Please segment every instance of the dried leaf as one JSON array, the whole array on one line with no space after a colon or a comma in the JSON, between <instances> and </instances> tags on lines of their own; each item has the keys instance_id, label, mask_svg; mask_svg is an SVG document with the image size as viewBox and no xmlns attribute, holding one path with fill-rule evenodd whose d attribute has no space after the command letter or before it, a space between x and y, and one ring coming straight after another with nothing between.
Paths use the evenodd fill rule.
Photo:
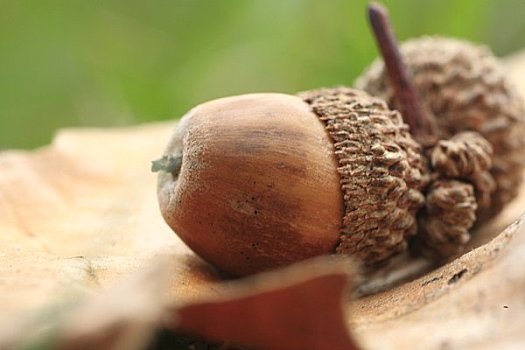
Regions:
<instances>
[{"instance_id":1,"label":"dried leaf","mask_svg":"<svg viewBox=\"0 0 525 350\"><path fill-rule=\"evenodd\" d=\"M209 282L217 281L218 277L179 240L165 224L158 209L155 190L156 176L149 171L150 161L160 154L169 135L172 123L122 129L61 131L51 146L32 152L7 151L0 153L0 243L2 250L0 257L0 274L2 281L0 288L0 320L5 314L35 309L49 302L50 297L68 291L87 292L100 290L143 266L152 256L164 254L179 262L173 292L181 297L194 295Z\"/></svg>"},{"instance_id":2,"label":"dried leaf","mask_svg":"<svg viewBox=\"0 0 525 350\"><path fill-rule=\"evenodd\" d=\"M189 302L174 301L167 297L169 275L173 273L174 262L165 258L157 261L117 286L78 305L65 308L52 324L45 320L49 327L42 332L34 334L33 328L42 328L41 320L21 328L11 343L0 340L0 348L38 348L43 346L65 350L74 349L143 349L150 344L159 330L171 328L171 337L180 343L181 349L193 349L190 345L198 342L208 346L200 337L214 340L223 345L220 349L234 348L232 342L255 349L291 350L296 349L334 349L349 350L357 348L349 333L343 307L350 294L347 289L351 277L355 275L354 265L347 259L323 257L244 280L224 283L218 287L217 295L204 296ZM186 334L197 334L199 338L191 337Z\"/></svg>"},{"instance_id":3,"label":"dried leaf","mask_svg":"<svg viewBox=\"0 0 525 350\"><path fill-rule=\"evenodd\" d=\"M522 295L525 284L525 267L522 262L525 256L525 216L523 216L491 242L466 254L443 267L416 280L385 292L361 299L355 302L351 319L352 328L365 347L371 349L399 349L410 348L433 349L468 349L519 348L525 346L525 339L522 335L525 330L525 300Z\"/></svg>"},{"instance_id":4,"label":"dried leaf","mask_svg":"<svg viewBox=\"0 0 525 350\"><path fill-rule=\"evenodd\" d=\"M340 296L341 276L336 273L301 275L292 281L259 280L263 284L245 284L240 290L228 284L219 288L220 277L188 249L163 222L156 203L155 176L149 172L150 161L160 156L173 123L166 123L119 129L61 131L51 146L32 152L5 151L0 154L0 284L0 344L25 338L27 329L35 330L34 325L56 319L49 327L55 331L47 344L59 340L84 338L93 344L120 345L121 330L137 329L147 340L150 330L162 326L156 317L175 299L181 309L179 326L216 339L227 337L259 347L284 348L289 344L269 343L269 334L299 342L296 334L284 332L277 334L274 326L300 320L315 331L317 318L306 317L309 312L319 313L318 305L324 310L335 310ZM369 349L517 348L525 346L522 334L525 330L525 300L522 296L525 283L525 269L522 263L525 253L525 225L521 219L503 233L497 235L523 212L525 195L522 187L520 195L498 218L477 228L469 247L477 248L444 266L413 281L377 294L367 296L349 304L348 323L359 341ZM174 264L163 289L162 281L130 284L119 292L103 292L126 276L140 272L152 258L160 255L165 256ZM241 311L248 317L247 303L260 306L260 299L280 310L278 301L285 302L284 314L269 325L274 313L268 314L264 326L257 326L261 319L247 318L239 325L239 318L214 315L211 323L196 317L200 313ZM374 276L364 284L363 293L381 290L430 266L421 261L412 261L402 273ZM513 59L511 75L525 92L525 57ZM303 310L304 317L294 320L294 304L303 298L322 303ZM336 321L327 321L335 334L343 334L345 329ZM333 283L334 289L319 291L325 278ZM118 295L137 296L129 307ZM87 300L82 309L73 306L82 300ZM334 297L318 299L316 292ZM334 335L325 337L326 342L336 341ZM235 333L231 330L241 326L244 332ZM160 298L163 290L167 290L167 299ZM62 327L65 323L71 327L67 333ZM336 312L324 316L337 318Z\"/></svg>"},{"instance_id":5,"label":"dried leaf","mask_svg":"<svg viewBox=\"0 0 525 350\"><path fill-rule=\"evenodd\" d=\"M109 291L110 292L92 298L78 308L68 313L56 331L57 335L55 339L56 347L63 350L86 349L144 349L151 340L155 332L160 326L168 304L167 294L169 277L173 271L169 268L173 266L164 258L149 266Z\"/></svg>"},{"instance_id":6,"label":"dried leaf","mask_svg":"<svg viewBox=\"0 0 525 350\"><path fill-rule=\"evenodd\" d=\"M345 259L337 259L336 264L326 257L274 272L264 274L252 280L245 280L234 290L210 300L206 300L181 307L177 310L174 326L216 340L228 340L258 349L290 350L315 349L351 350L358 348L350 337L342 307L349 294L346 288L349 277L349 269L352 265Z\"/></svg>"}]
</instances>

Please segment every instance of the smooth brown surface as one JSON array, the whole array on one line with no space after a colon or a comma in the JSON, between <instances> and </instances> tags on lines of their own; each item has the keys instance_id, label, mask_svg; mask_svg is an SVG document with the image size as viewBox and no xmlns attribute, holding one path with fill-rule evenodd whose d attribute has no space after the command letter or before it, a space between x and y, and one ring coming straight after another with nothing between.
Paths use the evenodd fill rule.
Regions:
<instances>
[{"instance_id":1,"label":"smooth brown surface","mask_svg":"<svg viewBox=\"0 0 525 350\"><path fill-rule=\"evenodd\" d=\"M166 221L188 246L219 269L233 275L244 275L284 265L311 257L332 252L338 240L343 214L342 192L332 144L319 119L300 98L282 94L250 94L216 100L197 106L183 118L166 152L169 155L180 155L182 146L183 163L178 178L165 172L159 175L159 194L161 210Z\"/></svg>"}]
</instances>

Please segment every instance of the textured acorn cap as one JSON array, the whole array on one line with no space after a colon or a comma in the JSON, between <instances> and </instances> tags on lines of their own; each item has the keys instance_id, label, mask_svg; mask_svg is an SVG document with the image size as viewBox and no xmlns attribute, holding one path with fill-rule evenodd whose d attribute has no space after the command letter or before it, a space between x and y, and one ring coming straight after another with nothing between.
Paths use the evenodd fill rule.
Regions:
<instances>
[{"instance_id":1,"label":"textured acorn cap","mask_svg":"<svg viewBox=\"0 0 525 350\"><path fill-rule=\"evenodd\" d=\"M500 211L504 205L516 196L522 177L525 160L524 153L525 116L523 102L517 92L506 79L504 69L488 48L456 39L433 37L424 37L404 42L400 48L405 63L411 73L411 79L421 97L424 107L435 116L441 137L447 139L461 131L477 131L491 143L494 151L493 166L490 172L496 183L497 188L492 194L490 207L481 206L478 211L478 218L486 219ZM355 83L356 87L386 100L391 108L399 108L392 89L385 72L382 60L376 60Z\"/></svg>"},{"instance_id":2,"label":"textured acorn cap","mask_svg":"<svg viewBox=\"0 0 525 350\"><path fill-rule=\"evenodd\" d=\"M361 91L340 87L308 91L300 94L324 124L334 144L336 156L339 164L338 171L341 177L341 185L344 196L345 215L342 221L341 236L336 252L356 256L368 266L383 262L395 254L405 250L407 246L407 238L417 232L416 212L424 203L424 198L420 190L424 184L425 170L420 147L412 138L398 111L390 111L385 102Z\"/></svg>"}]
</instances>

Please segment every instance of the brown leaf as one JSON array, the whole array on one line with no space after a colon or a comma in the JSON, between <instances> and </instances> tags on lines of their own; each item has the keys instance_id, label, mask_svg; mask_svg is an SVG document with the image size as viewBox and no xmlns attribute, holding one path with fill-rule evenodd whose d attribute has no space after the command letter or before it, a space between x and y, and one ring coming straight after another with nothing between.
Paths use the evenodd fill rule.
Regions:
<instances>
[{"instance_id":1,"label":"brown leaf","mask_svg":"<svg viewBox=\"0 0 525 350\"><path fill-rule=\"evenodd\" d=\"M224 343L221 349L233 347L232 342L255 349L291 350L296 349L358 349L348 331L343 307L349 295L347 288L349 281L355 274L354 265L347 259L323 257L272 272L234 282L224 282L219 288L216 295L208 295L189 302L174 301L167 297L169 275L173 273L174 262L162 258L106 292L90 298L79 305L65 308L46 332L34 333L34 328L42 328L42 323L49 324L49 320L40 320L19 329L17 336L9 343L0 338L0 348L23 347L50 347L64 350L75 349L142 349L152 342L155 335L162 329L172 328L172 337L180 343L187 339L189 343L197 342L204 344L202 337ZM200 338L186 336L193 333ZM193 348L189 346L181 349Z\"/></svg>"},{"instance_id":2,"label":"brown leaf","mask_svg":"<svg viewBox=\"0 0 525 350\"><path fill-rule=\"evenodd\" d=\"M172 272L171 265L165 258L158 260L132 276L106 293L91 298L81 306L73 310L66 315L56 331L55 341L56 347L63 350L90 349L143 349L151 340L155 332L159 328L168 304L167 294L169 277Z\"/></svg>"},{"instance_id":3,"label":"brown leaf","mask_svg":"<svg viewBox=\"0 0 525 350\"><path fill-rule=\"evenodd\" d=\"M365 348L376 349L402 349L406 348L443 349L519 348L525 346L525 339L522 335L525 330L525 300L522 295L525 284L525 266L522 262L525 257L525 216L523 216L491 242L416 280L385 292L358 300L352 307L351 325L358 339L362 340Z\"/></svg>"},{"instance_id":4,"label":"brown leaf","mask_svg":"<svg viewBox=\"0 0 525 350\"><path fill-rule=\"evenodd\" d=\"M51 296L68 292L90 292L102 289L141 267L153 256L164 254L179 262L172 282L174 295L182 297L200 293L200 288L208 289L207 283L217 281L218 277L180 241L166 225L160 215L155 192L156 176L149 171L150 161L161 153L173 123L121 129L61 131L51 146L32 152L7 151L0 153L0 242L3 251L0 257L0 274L2 281L0 288L0 321L5 314L35 309L49 303Z\"/></svg>"},{"instance_id":5,"label":"brown leaf","mask_svg":"<svg viewBox=\"0 0 525 350\"><path fill-rule=\"evenodd\" d=\"M345 350L358 349L350 337L342 307L349 294L346 287L349 281L350 262L346 259L337 259L335 263L326 257L259 276L251 280L243 280L238 287L215 298L180 307L175 314L174 326L215 340L228 340L257 349L291 350L308 349L322 349Z\"/></svg>"}]
</instances>

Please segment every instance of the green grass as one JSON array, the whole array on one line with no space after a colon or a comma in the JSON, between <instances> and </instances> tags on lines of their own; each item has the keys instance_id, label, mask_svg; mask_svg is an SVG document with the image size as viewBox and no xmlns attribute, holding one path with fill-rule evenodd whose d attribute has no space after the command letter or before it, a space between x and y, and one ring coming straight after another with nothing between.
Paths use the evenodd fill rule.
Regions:
<instances>
[{"instance_id":1,"label":"green grass","mask_svg":"<svg viewBox=\"0 0 525 350\"><path fill-rule=\"evenodd\" d=\"M259 91L293 92L316 87L351 83L377 53L365 19L364 11L367 1L361 0L216 0L96 1L74 0L3 0L0 19L0 148L31 148L48 143L57 128L71 126L114 126L177 118L194 105L209 99L228 95ZM462 37L491 45L498 55L504 55L525 46L525 0L391 0L387 2L399 39L433 33Z\"/></svg>"}]
</instances>

